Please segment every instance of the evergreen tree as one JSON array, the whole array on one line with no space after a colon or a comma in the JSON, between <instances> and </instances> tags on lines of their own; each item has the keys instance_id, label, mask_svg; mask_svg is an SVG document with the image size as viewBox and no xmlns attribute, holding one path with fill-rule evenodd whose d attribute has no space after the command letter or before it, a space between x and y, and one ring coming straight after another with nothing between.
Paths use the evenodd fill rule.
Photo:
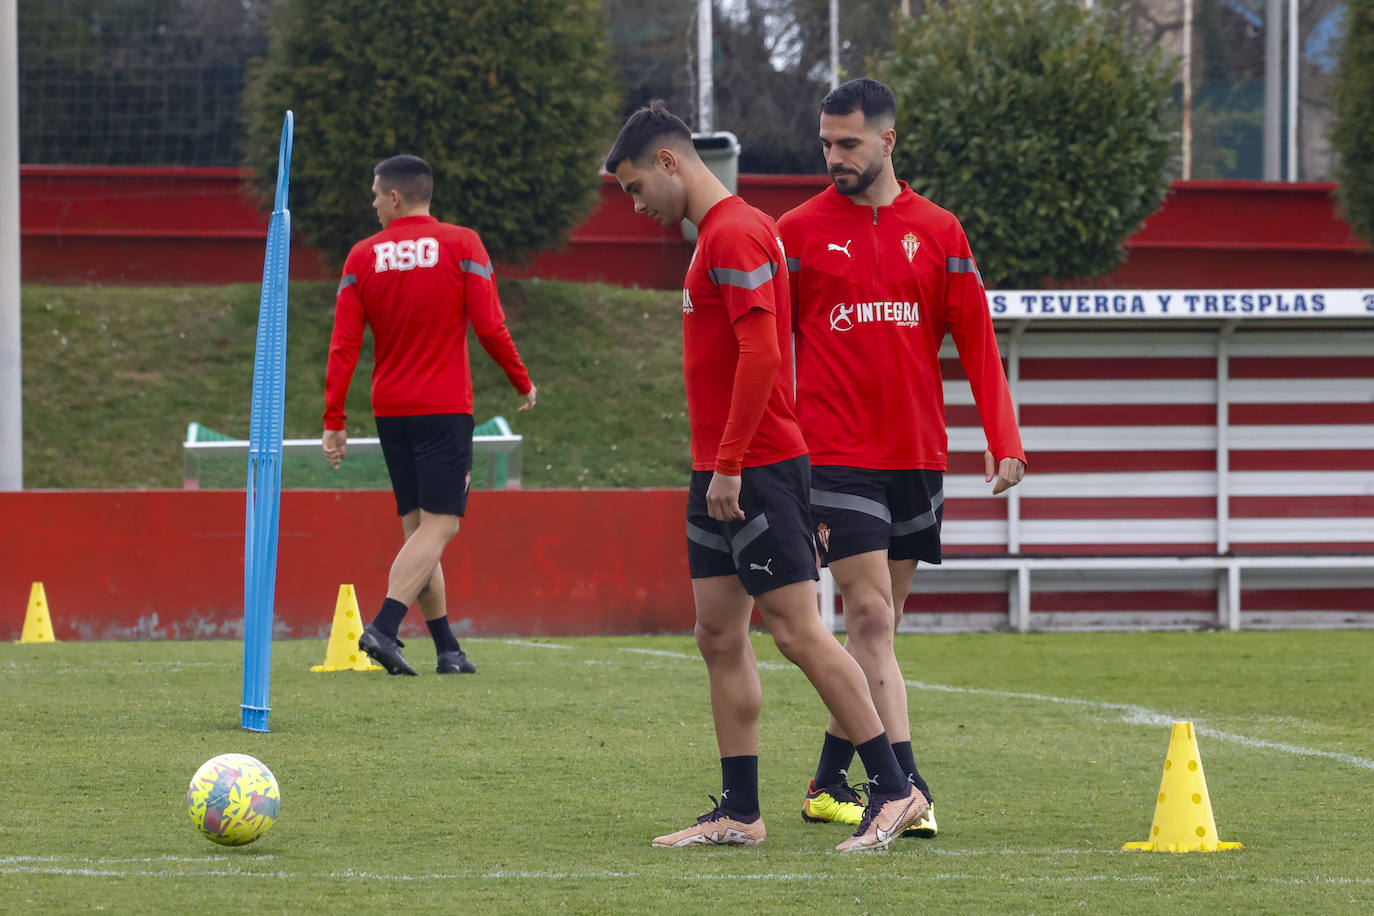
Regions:
<instances>
[{"instance_id":1,"label":"evergreen tree","mask_svg":"<svg viewBox=\"0 0 1374 916\"><path fill-rule=\"evenodd\" d=\"M605 45L606 26L597 0L408 0L404 3L377 3L372 0L283 0L274 12L268 58L251 70L247 95L248 157L264 196L272 192L281 118L288 107L295 112L295 142L291 177L293 222L316 247L341 262L352 243L377 229L369 189L375 162L405 152L425 157L435 171L434 215L478 230L493 258L512 262L557 245L596 202L600 159L613 141L618 90Z\"/></svg>"},{"instance_id":2,"label":"evergreen tree","mask_svg":"<svg viewBox=\"0 0 1374 916\"><path fill-rule=\"evenodd\" d=\"M1346 218L1364 240L1374 244L1374 0L1348 0L1345 15L1346 32L1333 88L1336 116L1331 137L1338 158L1334 175L1340 185L1338 193Z\"/></svg>"},{"instance_id":3,"label":"evergreen tree","mask_svg":"<svg viewBox=\"0 0 1374 916\"><path fill-rule=\"evenodd\" d=\"M922 19L899 24L893 51L880 59L875 75L892 87L898 99L896 170L915 190L954 212L965 226L987 288L1037 288L1047 280L1076 280L1110 272L1124 256L1123 243L1160 204L1166 191L1165 166L1174 138L1167 121L1172 72L1157 52L1148 52L1130 33L1123 15L1065 0L961 0L946 7L931 3Z\"/></svg>"}]
</instances>

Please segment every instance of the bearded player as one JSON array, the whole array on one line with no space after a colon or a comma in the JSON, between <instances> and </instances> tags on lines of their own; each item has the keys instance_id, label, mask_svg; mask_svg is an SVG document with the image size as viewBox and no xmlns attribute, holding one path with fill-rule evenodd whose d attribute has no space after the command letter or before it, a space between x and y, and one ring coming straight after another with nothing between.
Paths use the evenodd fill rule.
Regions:
<instances>
[{"instance_id":1,"label":"bearded player","mask_svg":"<svg viewBox=\"0 0 1374 916\"><path fill-rule=\"evenodd\" d=\"M933 795L915 763L905 683L894 652L894 637L918 562L940 563L947 442L939 350L946 332L954 338L989 443L984 475L997 495L1022 480L1026 461L982 283L964 232L954 215L923 198L896 178L891 157L895 142L895 98L887 85L859 78L837 87L821 103L819 137L833 185L783 216L779 223L788 258L796 315L797 413L813 464L810 497L817 549L832 573L843 600L847 652L861 665L872 697L907 779L933 803ZM810 822L859 823L864 809L847 776L855 747L843 724L832 716L824 736L818 766L803 803L803 818ZM933 804L908 833L932 838L938 830Z\"/></svg>"}]
</instances>

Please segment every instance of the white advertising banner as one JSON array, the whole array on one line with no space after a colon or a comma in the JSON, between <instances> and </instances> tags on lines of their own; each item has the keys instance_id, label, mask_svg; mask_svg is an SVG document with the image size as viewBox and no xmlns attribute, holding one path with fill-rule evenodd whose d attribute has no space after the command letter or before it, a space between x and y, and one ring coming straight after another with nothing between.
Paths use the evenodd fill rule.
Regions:
<instances>
[{"instance_id":1,"label":"white advertising banner","mask_svg":"<svg viewBox=\"0 0 1374 916\"><path fill-rule=\"evenodd\" d=\"M1251 319L1374 318L1374 289L1299 289L1223 289L1121 290L1016 290L987 292L993 319Z\"/></svg>"}]
</instances>

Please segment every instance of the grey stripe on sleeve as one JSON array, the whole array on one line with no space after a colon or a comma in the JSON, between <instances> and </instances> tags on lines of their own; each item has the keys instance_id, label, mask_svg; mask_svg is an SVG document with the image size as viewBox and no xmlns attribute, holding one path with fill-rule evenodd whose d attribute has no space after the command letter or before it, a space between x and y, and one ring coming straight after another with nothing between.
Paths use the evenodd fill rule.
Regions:
<instances>
[{"instance_id":1,"label":"grey stripe on sleeve","mask_svg":"<svg viewBox=\"0 0 1374 916\"><path fill-rule=\"evenodd\" d=\"M767 261L751 271L744 271L721 267L711 268L709 272L712 280L718 285L729 285L738 287L748 290L756 289L773 278L777 272L777 264L771 261Z\"/></svg>"},{"instance_id":2,"label":"grey stripe on sleeve","mask_svg":"<svg viewBox=\"0 0 1374 916\"><path fill-rule=\"evenodd\" d=\"M976 267L974 260L970 257L955 257L951 256L947 258L946 273L973 273L978 282L982 284L981 276Z\"/></svg>"},{"instance_id":3,"label":"grey stripe on sleeve","mask_svg":"<svg viewBox=\"0 0 1374 916\"><path fill-rule=\"evenodd\" d=\"M789 272L798 272L801 268L801 262L799 258L787 257L786 262Z\"/></svg>"},{"instance_id":4,"label":"grey stripe on sleeve","mask_svg":"<svg viewBox=\"0 0 1374 916\"><path fill-rule=\"evenodd\" d=\"M352 273L348 273L343 276L336 292L336 296L345 289L355 284L357 280L356 275Z\"/></svg>"},{"instance_id":5,"label":"grey stripe on sleeve","mask_svg":"<svg viewBox=\"0 0 1374 916\"><path fill-rule=\"evenodd\" d=\"M486 279L491 279L493 272L493 266L489 263L483 264L470 260L461 260L459 266L462 271L476 274Z\"/></svg>"},{"instance_id":6,"label":"grey stripe on sleeve","mask_svg":"<svg viewBox=\"0 0 1374 916\"><path fill-rule=\"evenodd\" d=\"M814 505L851 510L874 516L889 524L892 520L890 512L887 507L874 500L852 494L814 489L810 490L810 502Z\"/></svg>"}]
</instances>

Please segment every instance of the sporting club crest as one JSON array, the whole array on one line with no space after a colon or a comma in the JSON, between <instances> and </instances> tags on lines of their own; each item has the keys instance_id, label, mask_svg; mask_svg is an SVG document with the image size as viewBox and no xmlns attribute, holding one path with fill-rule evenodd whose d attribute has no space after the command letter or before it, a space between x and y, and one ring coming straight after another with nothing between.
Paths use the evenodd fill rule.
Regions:
<instances>
[{"instance_id":1,"label":"sporting club crest","mask_svg":"<svg viewBox=\"0 0 1374 916\"><path fill-rule=\"evenodd\" d=\"M912 261L920 245L920 239L913 233L908 231L902 240L902 247L909 263Z\"/></svg>"}]
</instances>

